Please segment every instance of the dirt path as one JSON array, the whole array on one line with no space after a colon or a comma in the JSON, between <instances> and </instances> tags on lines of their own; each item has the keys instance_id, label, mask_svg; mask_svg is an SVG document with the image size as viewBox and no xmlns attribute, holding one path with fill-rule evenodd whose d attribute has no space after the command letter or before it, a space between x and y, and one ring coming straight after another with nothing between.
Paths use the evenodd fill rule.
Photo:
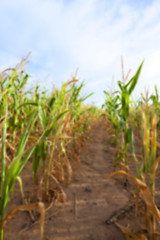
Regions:
<instances>
[{"instance_id":1,"label":"dirt path","mask_svg":"<svg viewBox=\"0 0 160 240\"><path fill-rule=\"evenodd\" d=\"M116 184L116 179L107 179L106 176L114 171L113 166L115 155L115 151L107 142L109 138L106 133L104 121L101 121L91 134L92 140L87 140L87 149L83 149L80 155L81 163L78 169L74 171L72 181L66 189L67 199L65 205L57 204L59 205L53 207L47 214L45 222L44 240L121 240L125 240L124 236L118 228L113 224L110 225L106 224L106 220L116 211L124 207L129 200L129 193L122 188L121 184ZM19 240L38 239L39 231L39 224L34 224L27 229L27 225L25 221L29 221L28 213L20 213L7 223L5 231L6 231L5 238L7 240L14 240L14 237Z\"/></svg>"}]
</instances>

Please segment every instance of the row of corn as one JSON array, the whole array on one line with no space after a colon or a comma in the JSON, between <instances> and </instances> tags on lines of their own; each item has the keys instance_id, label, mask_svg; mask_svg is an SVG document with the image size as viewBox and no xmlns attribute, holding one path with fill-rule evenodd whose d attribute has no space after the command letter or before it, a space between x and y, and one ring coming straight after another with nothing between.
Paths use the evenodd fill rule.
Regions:
<instances>
[{"instance_id":1,"label":"row of corn","mask_svg":"<svg viewBox=\"0 0 160 240\"><path fill-rule=\"evenodd\" d=\"M135 75L127 82L123 80L118 82L119 90L111 93L105 91L105 102L102 106L109 121L110 121L112 130L112 139L117 149L117 155L115 161L115 167L120 165L121 169L111 174L109 177L117 175L123 175L134 182L136 189L136 212L138 215L138 202L140 197L143 202L145 209L144 215L146 227L146 234L140 233L142 234L135 234L135 229L130 230L121 226L121 230L125 235L126 239L142 239L155 240L159 239L159 234L157 231L157 223L160 222L160 212L155 203L155 193L156 173L160 159L157 153L158 143L158 135L160 124L160 104L158 90L155 86L155 93L150 96L147 91L145 96L141 93L141 97L136 101L131 100L131 94L136 86L144 61L142 61ZM140 137L141 141L141 155L135 153L134 134L138 131L142 132ZM131 172L129 166L131 161L133 161L136 169L135 176ZM122 138L120 142L120 134Z\"/></svg>"},{"instance_id":2,"label":"row of corn","mask_svg":"<svg viewBox=\"0 0 160 240\"><path fill-rule=\"evenodd\" d=\"M89 129L99 114L99 110L93 106L88 106L83 103L91 94L83 97L81 93L84 83L79 84L75 76L70 82L62 84L61 89L55 89L50 93L40 90L38 85L34 88L30 88L27 84L29 76L22 68L26 60L24 58L17 67L12 69L7 69L0 73L0 142L1 146L0 153L1 157L0 174L0 240L4 238L3 228L9 217L19 210L31 209L35 207L39 207L41 214L41 238L43 233L43 226L45 209L40 196L38 203L18 207L6 215L6 208L10 200L11 193L14 189L17 180L23 194L23 180L20 175L28 161L32 161L32 173L34 184L42 183L45 194L49 197L51 184L54 181L57 186L62 183L70 180L72 173L71 159L78 159L78 155L76 154L88 133Z\"/></svg>"}]
</instances>

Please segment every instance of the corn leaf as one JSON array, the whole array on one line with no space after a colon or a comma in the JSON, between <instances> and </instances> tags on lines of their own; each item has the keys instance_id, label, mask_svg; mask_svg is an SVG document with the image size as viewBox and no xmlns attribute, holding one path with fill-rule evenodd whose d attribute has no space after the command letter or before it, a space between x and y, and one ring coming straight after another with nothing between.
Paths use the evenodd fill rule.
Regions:
<instances>
[{"instance_id":1,"label":"corn leaf","mask_svg":"<svg viewBox=\"0 0 160 240\"><path fill-rule=\"evenodd\" d=\"M136 73L133 78L129 81L127 85L131 85L129 87L129 93L130 95L133 91L138 81L140 74L144 61L145 60L143 60L138 69Z\"/></svg>"}]
</instances>

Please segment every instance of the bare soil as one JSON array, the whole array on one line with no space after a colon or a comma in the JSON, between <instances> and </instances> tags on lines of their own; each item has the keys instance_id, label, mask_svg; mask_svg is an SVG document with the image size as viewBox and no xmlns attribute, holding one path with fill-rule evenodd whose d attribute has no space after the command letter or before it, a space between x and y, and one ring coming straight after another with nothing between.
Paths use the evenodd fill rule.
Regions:
<instances>
[{"instance_id":1,"label":"bare soil","mask_svg":"<svg viewBox=\"0 0 160 240\"><path fill-rule=\"evenodd\" d=\"M106 130L106 123L104 119L97 124L97 126L92 130L90 139L87 140L86 147L81 149L80 158L80 164L76 163L73 163L73 175L71 183L64 188L67 198L64 204L62 203L55 203L51 209L46 214L44 229L44 240L122 240L126 239L123 233L115 223L119 223L123 226L129 225L131 226L136 223L134 216L135 211L133 206L127 212L127 206L133 201L132 189L134 193L134 188L130 182L126 183L124 178L121 177L107 178L107 176L115 171L114 167L114 163L116 155L116 150L114 146L110 141L111 135ZM20 212L8 221L5 227L5 240L24 240L39 239L39 216L38 209L35 213L36 216L34 222L32 221L28 212L26 211ZM29 163L23 171L23 182L26 196L29 196L34 189L31 173L31 163ZM18 188L17 186L14 195L8 208L8 211L18 205L22 204L22 199ZM136 140L137 146L137 151L139 151L138 140L138 136ZM141 225L141 215L138 219L138 224ZM114 224L113 218L116 219ZM132 237L128 239L133 239Z\"/></svg>"}]
</instances>

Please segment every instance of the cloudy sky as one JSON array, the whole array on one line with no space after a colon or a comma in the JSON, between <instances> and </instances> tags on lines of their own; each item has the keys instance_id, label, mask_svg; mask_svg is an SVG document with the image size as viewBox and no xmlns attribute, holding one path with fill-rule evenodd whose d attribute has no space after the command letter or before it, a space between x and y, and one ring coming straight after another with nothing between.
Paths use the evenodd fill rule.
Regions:
<instances>
[{"instance_id":1,"label":"cloudy sky","mask_svg":"<svg viewBox=\"0 0 160 240\"><path fill-rule=\"evenodd\" d=\"M38 81L43 86L50 89L53 82L58 88L61 84L61 82L69 80L74 74L78 67L78 78L85 81L85 87L82 94L88 94L91 92L96 92L90 100L100 106L104 100L103 90L110 90L117 80L122 80L121 65L121 56L123 56L125 74L130 69L132 70L130 76L131 78L144 58L145 60L142 72L135 93L144 92L144 88L150 88L150 94L156 83L160 87L160 0L64 0L2 0L0 4L0 71L8 67L13 67L24 57L31 51L32 52L26 70L32 77L31 81Z\"/></svg>"}]
</instances>

